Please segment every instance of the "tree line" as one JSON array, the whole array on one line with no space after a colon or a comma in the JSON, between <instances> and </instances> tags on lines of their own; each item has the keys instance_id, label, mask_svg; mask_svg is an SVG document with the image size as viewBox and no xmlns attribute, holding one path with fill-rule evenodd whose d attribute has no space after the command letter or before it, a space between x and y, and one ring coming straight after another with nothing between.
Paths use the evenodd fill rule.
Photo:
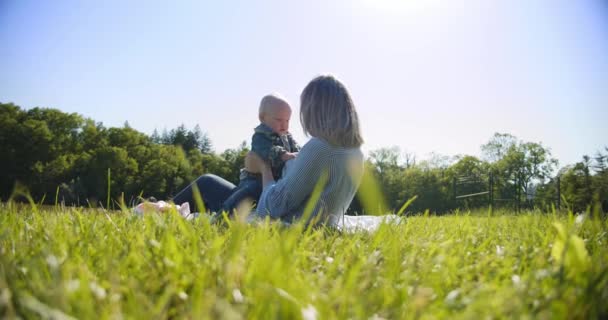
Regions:
<instances>
[{"instance_id":1,"label":"tree line","mask_svg":"<svg viewBox=\"0 0 608 320\"><path fill-rule=\"evenodd\" d=\"M497 133L481 146L482 158L469 155L460 155L451 157L434 154L428 160L416 161L415 155L401 152L397 147L383 148L370 152L366 165L372 168L376 178L383 187L385 199L389 210L396 210L412 197L417 196L416 200L408 208L413 212L420 212L428 209L432 212L448 212L460 208L470 208L487 207L490 203L496 207L524 208L528 209L537 208L547 211L559 206L577 212L583 212L589 207L608 210L608 148L598 152L593 158L585 155L580 162L557 169L558 161L552 157L550 149L540 143L523 141L512 135L503 133Z\"/></svg>"},{"instance_id":2,"label":"tree line","mask_svg":"<svg viewBox=\"0 0 608 320\"><path fill-rule=\"evenodd\" d=\"M56 199L70 205L97 206L105 201L109 192L111 199L123 199L127 202L139 197L155 196L160 199L167 199L203 173L212 172L235 181L247 150L245 145L217 154L213 152L211 140L198 126L191 130L182 126L162 133L149 136L133 129L126 123L122 128L105 128L103 124L83 117L75 113L65 113L55 109L39 108L24 110L12 103L0 104L0 144L2 148L0 155L0 196L4 201L10 197L17 183L26 187L33 198L46 203L54 203Z\"/></svg>"},{"instance_id":3,"label":"tree line","mask_svg":"<svg viewBox=\"0 0 608 320\"><path fill-rule=\"evenodd\" d=\"M109 193L111 200L123 199L128 203L138 199L153 196L159 199L168 199L201 174L214 173L236 183L246 154L249 150L246 141L236 148L216 153L208 136L197 126L190 130L183 125L160 134L156 130L150 136L133 129L126 123L122 128L105 128L103 124L74 113L66 113L56 109L42 108L23 109L11 103L0 103L0 198L6 202L18 185L25 186L35 201L50 204L59 201L69 205L93 206L104 205ZM366 166L382 191L381 212L398 211L411 197L418 196L407 209L413 212L428 210L437 213L448 212L458 208L470 208L488 206L489 185L497 205L548 208L559 203L576 211L585 210L588 206L603 202L605 207L608 196L608 148L592 157L584 155L581 161L557 170L558 161L551 156L550 149L539 143L522 141L512 135L497 133L482 147L482 158L466 155L450 157L435 154L429 159L418 162L415 155L403 152L397 147L383 148L371 151L366 161ZM349 210L359 212L364 211L359 202L355 201Z\"/></svg>"}]
</instances>

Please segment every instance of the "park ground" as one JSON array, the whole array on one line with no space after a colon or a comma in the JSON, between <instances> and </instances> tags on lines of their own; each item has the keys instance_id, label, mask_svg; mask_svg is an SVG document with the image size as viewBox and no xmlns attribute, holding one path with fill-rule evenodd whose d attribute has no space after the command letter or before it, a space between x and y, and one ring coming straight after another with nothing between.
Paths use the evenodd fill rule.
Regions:
<instances>
[{"instance_id":1,"label":"park ground","mask_svg":"<svg viewBox=\"0 0 608 320\"><path fill-rule=\"evenodd\" d=\"M459 212L444 216L408 215L395 222L381 225L375 232L345 233L325 228L307 228L300 224L286 226L267 221L251 225L235 220L213 225L205 217L187 222L176 213L136 215L129 212L106 212L100 209L87 209L0 204L0 318L90 319L125 318L148 319L169 318L214 319L399 319L476 318L592 319L608 317L608 221L592 213L574 215L566 211L546 213L531 210L517 214L507 210Z\"/></svg>"}]
</instances>

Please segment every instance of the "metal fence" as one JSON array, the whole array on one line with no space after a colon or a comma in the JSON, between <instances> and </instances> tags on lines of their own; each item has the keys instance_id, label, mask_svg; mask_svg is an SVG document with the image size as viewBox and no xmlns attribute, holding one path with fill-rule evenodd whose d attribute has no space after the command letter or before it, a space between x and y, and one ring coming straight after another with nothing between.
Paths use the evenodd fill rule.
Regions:
<instances>
[{"instance_id":1,"label":"metal fence","mask_svg":"<svg viewBox=\"0 0 608 320\"><path fill-rule=\"evenodd\" d=\"M476 199L475 203L483 202L485 204L494 207L501 203L509 204L517 208L518 213L523 207L530 207L536 195L535 193L526 193L523 183L523 180L519 177L510 183L504 179L502 180L492 172L477 175L459 176L453 178L452 185L452 195L454 201L467 201L471 202L471 199ZM554 203L558 209L561 207L561 200L560 179L558 175L555 181L556 191L555 189L556 196L549 200Z\"/></svg>"}]
</instances>

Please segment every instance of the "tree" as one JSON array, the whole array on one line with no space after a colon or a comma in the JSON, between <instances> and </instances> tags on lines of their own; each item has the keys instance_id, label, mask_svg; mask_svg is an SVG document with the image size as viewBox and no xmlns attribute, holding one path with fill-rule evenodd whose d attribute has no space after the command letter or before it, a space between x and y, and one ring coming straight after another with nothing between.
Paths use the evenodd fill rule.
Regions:
<instances>
[{"instance_id":1,"label":"tree","mask_svg":"<svg viewBox=\"0 0 608 320\"><path fill-rule=\"evenodd\" d=\"M425 161L424 162L423 166L430 169L432 168L441 169L443 170L448 168L451 164L453 162L452 157L441 154L435 152L431 152L429 155L429 159Z\"/></svg>"},{"instance_id":2,"label":"tree","mask_svg":"<svg viewBox=\"0 0 608 320\"><path fill-rule=\"evenodd\" d=\"M157 129L155 128L150 138L153 143L160 144L162 140L160 134L159 134Z\"/></svg>"},{"instance_id":3,"label":"tree","mask_svg":"<svg viewBox=\"0 0 608 320\"><path fill-rule=\"evenodd\" d=\"M414 196L418 197L414 203L410 205L408 211L420 211L428 209L438 212L447 210L450 205L449 193L445 181L444 172L450 158L438 156L433 157L440 160L432 162L436 167L425 161L415 165L414 155L408 154L408 161L404 164L400 164L401 153L398 147L382 148L370 152L366 165L376 174L376 178L390 210L397 211L408 200ZM351 210L358 210L361 205L355 205Z\"/></svg>"},{"instance_id":4,"label":"tree","mask_svg":"<svg viewBox=\"0 0 608 320\"><path fill-rule=\"evenodd\" d=\"M0 104L0 139L3 149L0 156L0 189L3 195L11 194L14 183L18 181L30 187L33 196L40 197L46 193L50 187L54 191L58 183L69 174L74 157L81 149L77 138L80 133L84 119L75 113L67 114L55 109L34 108L27 111L23 111L13 104Z\"/></svg>"},{"instance_id":5,"label":"tree","mask_svg":"<svg viewBox=\"0 0 608 320\"><path fill-rule=\"evenodd\" d=\"M119 147L107 146L96 150L91 153L86 153L79 158L75 166L75 175L81 179L84 193L82 196L89 199L91 205L97 205L98 201L105 200L107 196L108 188L108 169L110 169L110 195L112 199L117 199L122 193L129 195L134 192L134 183L139 171L138 164L134 159L130 158L126 149Z\"/></svg>"},{"instance_id":6,"label":"tree","mask_svg":"<svg viewBox=\"0 0 608 320\"><path fill-rule=\"evenodd\" d=\"M593 177L593 190L595 191L594 195L595 197L594 201L602 204L602 209L604 212L608 212L608 151L608 147L603 148L607 154L602 154L601 152L597 152L595 159L595 164L593 167L595 174Z\"/></svg>"},{"instance_id":7,"label":"tree","mask_svg":"<svg viewBox=\"0 0 608 320\"><path fill-rule=\"evenodd\" d=\"M406 169L410 168L416 165L416 155L413 153L408 152L404 152L403 154L404 158L404 165Z\"/></svg>"},{"instance_id":8,"label":"tree","mask_svg":"<svg viewBox=\"0 0 608 320\"><path fill-rule=\"evenodd\" d=\"M607 156L599 152L594 159L586 155L583 156L581 161L569 166L562 168L558 174L561 179L561 194L568 208L576 212L584 212L589 207L593 208L600 203L604 212L608 211L608 172L605 168L604 162Z\"/></svg>"},{"instance_id":9,"label":"tree","mask_svg":"<svg viewBox=\"0 0 608 320\"><path fill-rule=\"evenodd\" d=\"M371 151L366 162L368 168L367 173L373 173L363 179L362 183L366 184L360 192L367 192L371 194L378 194L379 199L373 201L379 202L379 208L373 210L388 210L397 206L398 198L397 191L402 183L402 178L401 174L402 170L401 166L399 165L400 151L398 147L394 146L389 148L382 148ZM359 194L357 198L365 199L365 194ZM388 208L383 208L384 205L388 205ZM370 203L372 200L366 200Z\"/></svg>"},{"instance_id":10,"label":"tree","mask_svg":"<svg viewBox=\"0 0 608 320\"><path fill-rule=\"evenodd\" d=\"M496 162L504 158L509 150L513 147L517 145L518 139L514 136L510 134L506 133L495 133L488 143L481 146L482 152L487 161L492 162Z\"/></svg>"},{"instance_id":11,"label":"tree","mask_svg":"<svg viewBox=\"0 0 608 320\"><path fill-rule=\"evenodd\" d=\"M228 166L229 173L226 177L226 179L233 182L233 183L238 184L239 180L240 171L244 166L244 160L246 155L249 151L246 141L244 141L235 149L228 149L223 152L221 156L226 162Z\"/></svg>"},{"instance_id":12,"label":"tree","mask_svg":"<svg viewBox=\"0 0 608 320\"><path fill-rule=\"evenodd\" d=\"M85 119L84 123L78 136L77 139L79 147L79 152L90 151L104 147L108 145L108 131L104 127L102 123L96 123L90 119Z\"/></svg>"},{"instance_id":13,"label":"tree","mask_svg":"<svg viewBox=\"0 0 608 320\"><path fill-rule=\"evenodd\" d=\"M458 161L449 167L446 171L447 180L451 183L450 191L452 195L465 195L488 191L490 175L490 164L473 156L460 156ZM456 206L463 203L468 208L487 206L488 202L487 196L478 196L466 198L450 205ZM455 190L451 188L456 188Z\"/></svg>"},{"instance_id":14,"label":"tree","mask_svg":"<svg viewBox=\"0 0 608 320\"><path fill-rule=\"evenodd\" d=\"M487 159L493 159L491 167L496 177L495 182L499 190L498 194L503 198L514 198L518 203L531 195L532 183L544 183L551 175L558 163L556 159L552 158L550 150L539 143L521 141L509 134L497 134L496 133L490 141L482 146L482 151Z\"/></svg>"},{"instance_id":15,"label":"tree","mask_svg":"<svg viewBox=\"0 0 608 320\"><path fill-rule=\"evenodd\" d=\"M415 212L421 212L428 209L434 212L443 212L450 209L451 198L445 181L442 177L442 170L435 168L427 168L416 166L403 171L400 185L396 194L396 202L393 203L394 208L397 209L404 203L413 196L417 196L416 200L411 204L408 210Z\"/></svg>"},{"instance_id":16,"label":"tree","mask_svg":"<svg viewBox=\"0 0 608 320\"><path fill-rule=\"evenodd\" d=\"M171 130L169 134L169 143L165 143L168 144L177 145L183 147L190 147L190 144L188 140L188 132L184 124L181 124L178 128ZM186 149L184 150L188 150L190 149Z\"/></svg>"},{"instance_id":17,"label":"tree","mask_svg":"<svg viewBox=\"0 0 608 320\"><path fill-rule=\"evenodd\" d=\"M211 154L211 140L196 126L191 132L183 125L160 136L157 131L150 137L133 129L126 121L123 127L106 129L102 124L73 113L64 113L56 109L36 108L26 111L13 104L0 104L0 144L2 148L0 155L0 197L9 198L16 180L29 187L31 194L37 201L45 195L55 194L59 186L61 196L65 201L86 205L86 199L90 199L93 205L107 197L108 167L111 171L111 196L114 200L123 193L127 198L138 196L141 192L166 199L204 172L207 162L215 163L219 173L233 174L232 166L222 158ZM209 162L200 151L209 152ZM233 162L242 162L242 156L233 158ZM47 196L47 203L53 202L55 197ZM167 142L166 146L157 142Z\"/></svg>"},{"instance_id":18,"label":"tree","mask_svg":"<svg viewBox=\"0 0 608 320\"><path fill-rule=\"evenodd\" d=\"M196 177L193 174L191 164L180 146L153 145L150 160L144 164L143 170L140 179L137 192L145 196L154 196L158 198L169 198L188 184Z\"/></svg>"},{"instance_id":19,"label":"tree","mask_svg":"<svg viewBox=\"0 0 608 320\"><path fill-rule=\"evenodd\" d=\"M566 204L575 212L580 212L585 210L587 205L592 203L591 179L589 170L588 157L584 157L583 161L577 163L568 169L561 177L561 187L562 197L566 200Z\"/></svg>"},{"instance_id":20,"label":"tree","mask_svg":"<svg viewBox=\"0 0 608 320\"><path fill-rule=\"evenodd\" d=\"M203 173L212 173L222 177L230 177L232 171L230 167L228 162L223 158L213 153L209 154L202 154L202 161Z\"/></svg>"},{"instance_id":21,"label":"tree","mask_svg":"<svg viewBox=\"0 0 608 320\"><path fill-rule=\"evenodd\" d=\"M386 174L388 170L393 169L393 170L399 168L400 151L399 147L394 146L389 148L381 148L371 151L369 155L369 160L374 166L381 177Z\"/></svg>"},{"instance_id":22,"label":"tree","mask_svg":"<svg viewBox=\"0 0 608 320\"><path fill-rule=\"evenodd\" d=\"M608 147L605 147L605 152L606 150L607 154L603 154L599 151L597 152L595 158L594 156L595 164L593 167L594 171L598 174L603 174L608 168Z\"/></svg>"},{"instance_id":23,"label":"tree","mask_svg":"<svg viewBox=\"0 0 608 320\"><path fill-rule=\"evenodd\" d=\"M21 124L26 120L26 113L22 111L19 107L11 103L7 104L0 103L0 144L2 147L2 152L0 152L0 193L3 197L8 198L16 180L22 180L28 172L28 165L29 160L23 159L21 157L29 157L23 146L27 139L25 135L22 131Z\"/></svg>"},{"instance_id":24,"label":"tree","mask_svg":"<svg viewBox=\"0 0 608 320\"><path fill-rule=\"evenodd\" d=\"M196 125L194 129L191 131L186 128L183 123L179 127L168 132L164 129L162 136L158 137L158 132L155 130L152 137L152 141L159 143L170 145L177 145L182 147L186 153L193 149L199 149L203 153L212 153L212 144L207 134L202 132L199 125Z\"/></svg>"},{"instance_id":25,"label":"tree","mask_svg":"<svg viewBox=\"0 0 608 320\"><path fill-rule=\"evenodd\" d=\"M208 154L213 153L213 146L212 142L207 133L203 133L201 136L200 141L199 140L200 151L204 154Z\"/></svg>"}]
</instances>

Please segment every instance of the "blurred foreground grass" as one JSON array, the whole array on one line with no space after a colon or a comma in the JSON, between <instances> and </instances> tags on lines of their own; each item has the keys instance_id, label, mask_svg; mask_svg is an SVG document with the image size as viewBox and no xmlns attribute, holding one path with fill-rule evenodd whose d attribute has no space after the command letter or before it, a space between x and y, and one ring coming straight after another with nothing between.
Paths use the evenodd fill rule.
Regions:
<instances>
[{"instance_id":1,"label":"blurred foreground grass","mask_svg":"<svg viewBox=\"0 0 608 320\"><path fill-rule=\"evenodd\" d=\"M252 225L235 222L223 226L211 225L205 217L188 222L176 214L152 214L141 217L121 212L107 214L102 211L58 207L34 210L30 207L0 204L0 318L78 318L89 319L122 318L152 319L156 318L229 319L249 318L314 319L349 318L357 319L438 318L608 318L608 225L605 219L533 212L518 214L477 212L438 217L412 216L397 223L383 225L374 233L346 233L320 228L305 231L301 225L287 228L270 222Z\"/></svg>"}]
</instances>

